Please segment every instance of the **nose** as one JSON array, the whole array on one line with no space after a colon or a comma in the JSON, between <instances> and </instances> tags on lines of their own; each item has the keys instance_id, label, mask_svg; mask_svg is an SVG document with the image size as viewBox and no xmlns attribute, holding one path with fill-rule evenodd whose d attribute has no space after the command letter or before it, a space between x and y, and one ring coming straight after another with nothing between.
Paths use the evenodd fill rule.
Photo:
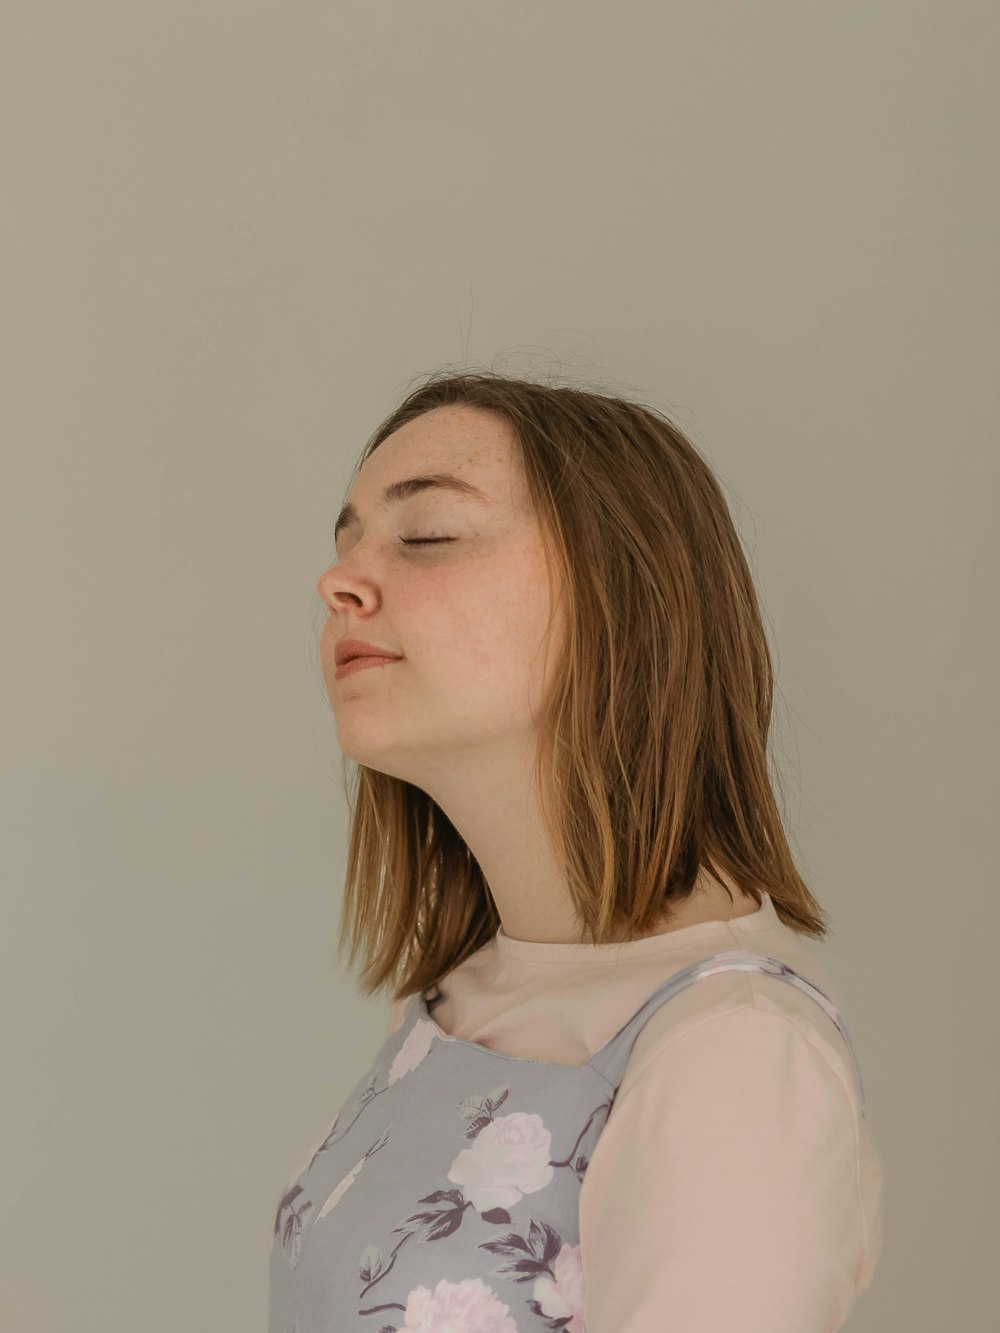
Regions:
<instances>
[{"instance_id":1,"label":"nose","mask_svg":"<svg viewBox=\"0 0 1000 1333\"><path fill-rule=\"evenodd\" d=\"M322 571L317 580L315 586L315 590L324 601L329 602L329 597L325 590L334 565L331 565Z\"/></svg>"},{"instance_id":2,"label":"nose","mask_svg":"<svg viewBox=\"0 0 1000 1333\"><path fill-rule=\"evenodd\" d=\"M361 589L357 589L345 582L337 562L335 562L321 573L316 582L315 590L329 613L342 609L349 604L353 605L365 602L365 594Z\"/></svg>"}]
</instances>

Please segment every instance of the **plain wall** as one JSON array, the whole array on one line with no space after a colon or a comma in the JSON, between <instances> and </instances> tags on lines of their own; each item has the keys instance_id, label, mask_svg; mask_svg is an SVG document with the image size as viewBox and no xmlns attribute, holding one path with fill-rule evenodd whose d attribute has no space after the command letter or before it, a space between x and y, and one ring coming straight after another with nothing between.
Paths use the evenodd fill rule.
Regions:
<instances>
[{"instance_id":1,"label":"plain wall","mask_svg":"<svg viewBox=\"0 0 1000 1333\"><path fill-rule=\"evenodd\" d=\"M265 1329L270 1232L281 1189L304 1164L385 1035L390 997L362 999L336 950L348 824L335 729L319 668L317 575L333 560L332 525L366 436L422 374L446 366L558 375L650 402L672 417L711 461L731 498L768 617L778 668L774 744L787 792L788 829L803 875L834 921L823 955L840 980L886 1175L884 1252L850 1330L973 1333L993 1326L998 1177L996 781L998 365L998 7L976 2L594 4L575 0L30 4L8 6L0 59L3 151L0 754L0 1039L0 1328L6 1333L159 1333Z\"/></svg>"}]
</instances>

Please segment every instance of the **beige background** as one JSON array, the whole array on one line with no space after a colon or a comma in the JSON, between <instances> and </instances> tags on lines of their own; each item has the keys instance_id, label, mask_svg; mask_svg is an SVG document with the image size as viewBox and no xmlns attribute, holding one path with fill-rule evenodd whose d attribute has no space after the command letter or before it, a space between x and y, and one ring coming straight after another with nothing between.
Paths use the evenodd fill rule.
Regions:
<instances>
[{"instance_id":1,"label":"beige background","mask_svg":"<svg viewBox=\"0 0 1000 1333\"><path fill-rule=\"evenodd\" d=\"M773 633L779 690L774 736L794 849L835 930L822 950L842 984L886 1173L886 1239L875 1283L850 1320L850 1330L971 1333L994 1326L998 1175L996 783L998 344L998 8L987 0L627 4L569 2L45 3L6 6L0 76L2 141L2 796L0 1326L6 1333L244 1333L265 1328L267 1260L274 1209L386 1033L389 998L361 1000L335 951L347 831L339 749L316 655L323 609L312 585L332 556L331 527L365 436L420 374L447 364L560 374L639 396L671 414L717 467L745 537Z\"/></svg>"}]
</instances>

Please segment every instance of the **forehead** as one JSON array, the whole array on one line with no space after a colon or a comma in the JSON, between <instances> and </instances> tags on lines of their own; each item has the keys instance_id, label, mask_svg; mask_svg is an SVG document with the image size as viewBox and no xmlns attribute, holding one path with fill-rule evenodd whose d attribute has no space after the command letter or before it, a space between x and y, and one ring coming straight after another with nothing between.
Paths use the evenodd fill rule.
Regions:
<instances>
[{"instance_id":1,"label":"forehead","mask_svg":"<svg viewBox=\"0 0 1000 1333\"><path fill-rule=\"evenodd\" d=\"M413 472L446 471L467 479L499 499L518 497L518 458L512 431L508 422L494 413L465 406L450 406L430 410L397 429L372 452L360 468L353 492L353 499L375 498L388 482L401 479Z\"/></svg>"}]
</instances>

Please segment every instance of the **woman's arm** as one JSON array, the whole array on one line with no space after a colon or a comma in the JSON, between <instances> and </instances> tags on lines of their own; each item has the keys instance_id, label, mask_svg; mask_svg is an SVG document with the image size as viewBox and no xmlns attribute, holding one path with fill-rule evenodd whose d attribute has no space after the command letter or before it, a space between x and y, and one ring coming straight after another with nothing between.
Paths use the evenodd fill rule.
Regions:
<instances>
[{"instance_id":1,"label":"woman's arm","mask_svg":"<svg viewBox=\"0 0 1000 1333\"><path fill-rule=\"evenodd\" d=\"M746 1005L698 1020L674 1032L652 1055L611 1111L584 1178L580 1203L581 1249L587 1333L660 1333L667 1327L690 1333L832 1333L843 1325L858 1295L870 1282L881 1243L881 1167L861 1119L858 1101L841 1068L788 1016Z\"/></svg>"}]
</instances>

